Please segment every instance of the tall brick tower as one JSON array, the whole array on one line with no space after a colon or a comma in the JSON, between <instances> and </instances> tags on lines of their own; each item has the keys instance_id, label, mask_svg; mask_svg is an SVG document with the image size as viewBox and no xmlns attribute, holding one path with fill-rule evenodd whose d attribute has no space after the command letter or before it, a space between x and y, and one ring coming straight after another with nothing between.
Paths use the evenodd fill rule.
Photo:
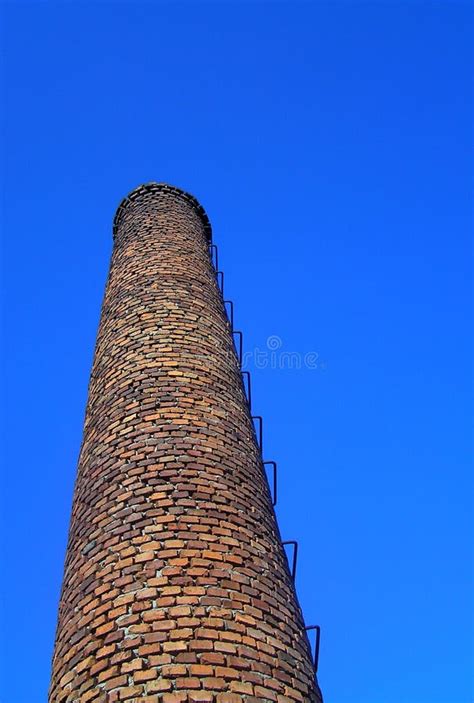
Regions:
<instances>
[{"instance_id":1,"label":"tall brick tower","mask_svg":"<svg viewBox=\"0 0 474 703\"><path fill-rule=\"evenodd\" d=\"M209 253L211 228L204 210L191 195L168 185L151 183L135 189L119 206L114 223L114 246L96 346L72 511L49 698L50 703L111 703L115 701L143 701L149 703L315 703L321 700L312 664L311 651L279 533L229 323Z\"/></svg>"}]
</instances>

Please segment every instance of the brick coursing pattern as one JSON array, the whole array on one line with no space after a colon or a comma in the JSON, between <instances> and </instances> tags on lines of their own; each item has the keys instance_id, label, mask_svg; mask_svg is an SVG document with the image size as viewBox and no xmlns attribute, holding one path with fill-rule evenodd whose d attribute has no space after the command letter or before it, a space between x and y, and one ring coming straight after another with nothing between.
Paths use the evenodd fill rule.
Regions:
<instances>
[{"instance_id":1,"label":"brick coursing pattern","mask_svg":"<svg viewBox=\"0 0 474 703\"><path fill-rule=\"evenodd\" d=\"M114 246L95 352L69 534L49 697L50 703L110 703L117 701L156 703L288 703L321 701L303 621L284 553L251 420L229 326L208 251L210 225L202 208L192 196L164 184L148 184L137 189L121 203L114 224Z\"/></svg>"}]
</instances>

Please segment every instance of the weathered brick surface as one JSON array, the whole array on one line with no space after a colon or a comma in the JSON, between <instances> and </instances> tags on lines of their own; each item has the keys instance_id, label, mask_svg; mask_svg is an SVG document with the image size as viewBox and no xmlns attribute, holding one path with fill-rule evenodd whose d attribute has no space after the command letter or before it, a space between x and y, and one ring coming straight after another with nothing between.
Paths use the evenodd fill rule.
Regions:
<instances>
[{"instance_id":1,"label":"weathered brick surface","mask_svg":"<svg viewBox=\"0 0 474 703\"><path fill-rule=\"evenodd\" d=\"M254 434L229 327L208 252L210 229L205 213L193 198L166 185L150 184L134 191L118 210L114 228L115 241L95 353L73 507L53 664L50 703L137 701L159 703L319 702L307 638L280 538Z\"/></svg>"}]
</instances>

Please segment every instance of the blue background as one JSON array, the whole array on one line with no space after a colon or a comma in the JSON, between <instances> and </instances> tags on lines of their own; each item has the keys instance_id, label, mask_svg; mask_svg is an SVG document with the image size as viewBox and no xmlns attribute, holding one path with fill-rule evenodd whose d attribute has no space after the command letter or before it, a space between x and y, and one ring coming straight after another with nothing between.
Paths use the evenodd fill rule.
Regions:
<instances>
[{"instance_id":1,"label":"blue background","mask_svg":"<svg viewBox=\"0 0 474 703\"><path fill-rule=\"evenodd\" d=\"M1 703L38 703L45 701L73 487L96 330L112 244L111 223L118 201L141 181L166 181L195 193L209 213L246 350L266 350L269 335L281 338L280 352L318 353L316 369L258 368L253 371L254 407L264 417L266 456L278 460L280 471L279 521L284 538L301 542L297 587L307 623L322 625L320 681L328 703L464 703L472 700L469 671L471 618L469 381L471 346L470 227L472 6L458 3L394 3L84 4L3 4L3 91L6 107L3 129L4 320L6 461L2 489L4 500L4 646Z\"/></svg>"}]
</instances>

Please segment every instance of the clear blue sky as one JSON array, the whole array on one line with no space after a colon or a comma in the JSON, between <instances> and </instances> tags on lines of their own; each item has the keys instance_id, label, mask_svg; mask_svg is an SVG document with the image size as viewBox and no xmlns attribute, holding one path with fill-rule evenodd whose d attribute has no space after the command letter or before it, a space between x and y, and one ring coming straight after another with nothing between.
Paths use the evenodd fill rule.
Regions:
<instances>
[{"instance_id":1,"label":"clear blue sky","mask_svg":"<svg viewBox=\"0 0 474 703\"><path fill-rule=\"evenodd\" d=\"M112 243L111 222L119 200L142 181L166 181L195 193L209 213L246 350L265 349L269 335L281 338L281 351L319 354L318 368L253 370L254 407L265 419L266 456L278 460L280 471L279 521L284 538L300 540L298 590L307 623L322 625L320 681L328 703L470 703L471 615L470 425L471 278L469 182L471 175L471 6L438 2L141 4L20 2L3 4L5 117L2 138L5 162L3 194L6 371L4 509L4 646L1 703L41 703L45 700L74 479L95 336Z\"/></svg>"}]
</instances>

